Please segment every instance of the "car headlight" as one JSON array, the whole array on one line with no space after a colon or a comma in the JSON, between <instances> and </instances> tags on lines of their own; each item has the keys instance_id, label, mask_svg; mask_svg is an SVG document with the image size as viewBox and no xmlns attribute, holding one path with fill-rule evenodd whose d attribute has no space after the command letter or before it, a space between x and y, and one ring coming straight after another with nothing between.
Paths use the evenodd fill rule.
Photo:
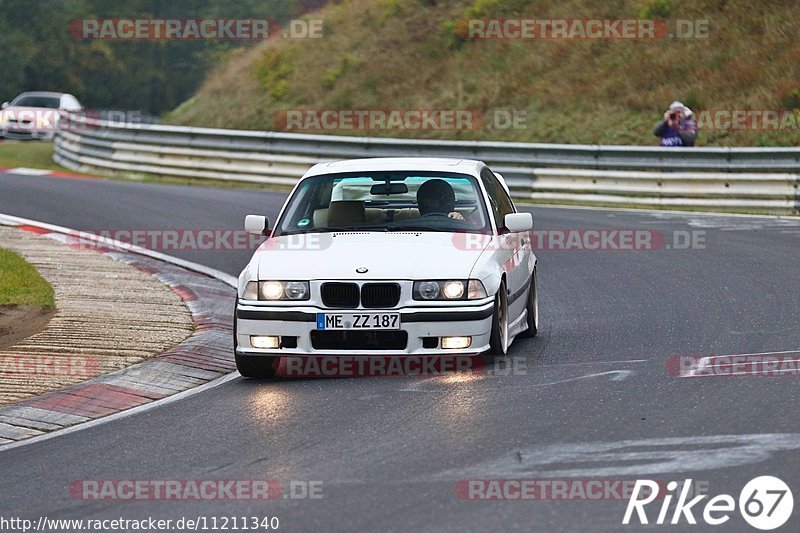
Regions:
<instances>
[{"instance_id":1,"label":"car headlight","mask_svg":"<svg viewBox=\"0 0 800 533\"><path fill-rule=\"evenodd\" d=\"M441 280L419 281L414 283L412 294L413 300L455 300L478 299L486 297L486 291L481 281L476 279L470 280Z\"/></svg>"},{"instance_id":2,"label":"car headlight","mask_svg":"<svg viewBox=\"0 0 800 533\"><path fill-rule=\"evenodd\" d=\"M419 299L428 300L432 300L437 299L441 291L440 290L439 282L434 281L415 282L414 292L415 298L419 295Z\"/></svg>"},{"instance_id":3,"label":"car headlight","mask_svg":"<svg viewBox=\"0 0 800 533\"><path fill-rule=\"evenodd\" d=\"M460 299L464 294L464 283L461 281L446 281L442 286L442 292L443 296L447 299Z\"/></svg>"},{"instance_id":4,"label":"car headlight","mask_svg":"<svg viewBox=\"0 0 800 533\"><path fill-rule=\"evenodd\" d=\"M284 298L285 292L284 284L279 281L266 281L264 282L260 282L259 299L266 300L280 300Z\"/></svg>"},{"instance_id":5,"label":"car headlight","mask_svg":"<svg viewBox=\"0 0 800 533\"><path fill-rule=\"evenodd\" d=\"M242 299L247 300L278 301L298 301L310 299L310 293L309 282L305 281L284 281L270 280L257 282L255 281L248 282L242 295Z\"/></svg>"},{"instance_id":6,"label":"car headlight","mask_svg":"<svg viewBox=\"0 0 800 533\"><path fill-rule=\"evenodd\" d=\"M285 284L284 291L285 296L290 300L308 300L310 294L308 282L303 282L293 281Z\"/></svg>"}]
</instances>

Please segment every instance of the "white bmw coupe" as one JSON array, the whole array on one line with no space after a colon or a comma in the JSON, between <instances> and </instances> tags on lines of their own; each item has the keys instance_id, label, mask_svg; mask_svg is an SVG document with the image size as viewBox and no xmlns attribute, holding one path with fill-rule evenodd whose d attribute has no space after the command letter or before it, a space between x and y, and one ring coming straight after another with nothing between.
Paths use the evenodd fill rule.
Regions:
<instances>
[{"instance_id":1,"label":"white bmw coupe","mask_svg":"<svg viewBox=\"0 0 800 533\"><path fill-rule=\"evenodd\" d=\"M239 277L234 323L235 355L238 370L245 377L268 377L275 373L281 356L383 356L504 355L516 335L533 336L538 332L537 261L529 241L533 222L531 214L517 211L503 179L480 161L438 158L376 158L317 164L305 173L291 193L271 229L265 216L248 215L244 223L247 231L268 236Z\"/></svg>"}]
</instances>

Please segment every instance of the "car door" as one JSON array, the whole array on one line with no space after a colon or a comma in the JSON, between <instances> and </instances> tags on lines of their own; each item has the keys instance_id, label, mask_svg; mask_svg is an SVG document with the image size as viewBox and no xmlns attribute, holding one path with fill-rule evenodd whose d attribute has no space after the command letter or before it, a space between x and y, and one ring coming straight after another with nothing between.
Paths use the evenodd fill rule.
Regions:
<instances>
[{"instance_id":1,"label":"car door","mask_svg":"<svg viewBox=\"0 0 800 533\"><path fill-rule=\"evenodd\" d=\"M530 276L529 265L531 251L528 232L510 232L504 225L505 214L515 213L516 209L508 193L499 180L489 168L485 167L481 173L481 177L489 199L490 205L498 230L499 253L497 257L501 261L506 272L508 299L509 318L511 322L521 314L526 304L525 296Z\"/></svg>"}]
</instances>

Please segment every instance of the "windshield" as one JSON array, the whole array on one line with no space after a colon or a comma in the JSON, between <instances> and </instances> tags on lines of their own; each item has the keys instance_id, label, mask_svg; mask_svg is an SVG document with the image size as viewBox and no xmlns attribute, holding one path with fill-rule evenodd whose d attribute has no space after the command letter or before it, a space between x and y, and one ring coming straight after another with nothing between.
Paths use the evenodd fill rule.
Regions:
<instances>
[{"instance_id":1,"label":"windshield","mask_svg":"<svg viewBox=\"0 0 800 533\"><path fill-rule=\"evenodd\" d=\"M363 231L401 231L471 232L480 233L490 231L490 224L477 180L473 176L438 172L394 171L390 172L369 172L325 175L304 180L292 196L277 226L276 235L352 230Z\"/></svg>"},{"instance_id":2,"label":"windshield","mask_svg":"<svg viewBox=\"0 0 800 533\"><path fill-rule=\"evenodd\" d=\"M54 109L59 109L60 103L60 97L28 95L21 95L14 100L11 105L22 107L30 107Z\"/></svg>"}]
</instances>

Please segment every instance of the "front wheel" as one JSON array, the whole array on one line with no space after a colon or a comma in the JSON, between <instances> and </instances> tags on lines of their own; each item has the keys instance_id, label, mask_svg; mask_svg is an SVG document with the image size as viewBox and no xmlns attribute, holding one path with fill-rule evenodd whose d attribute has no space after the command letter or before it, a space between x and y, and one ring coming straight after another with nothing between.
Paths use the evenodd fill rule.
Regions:
<instances>
[{"instance_id":1,"label":"front wheel","mask_svg":"<svg viewBox=\"0 0 800 533\"><path fill-rule=\"evenodd\" d=\"M524 337L534 337L538 334L539 328L539 317L538 292L536 271L535 268L531 278L531 279L526 308L526 316L528 328L520 335Z\"/></svg>"},{"instance_id":2,"label":"front wheel","mask_svg":"<svg viewBox=\"0 0 800 533\"><path fill-rule=\"evenodd\" d=\"M504 280L500 286L496 295L490 340L490 344L489 357L498 355L502 356L506 354L508 349L508 330L507 299L506 286Z\"/></svg>"}]
</instances>

